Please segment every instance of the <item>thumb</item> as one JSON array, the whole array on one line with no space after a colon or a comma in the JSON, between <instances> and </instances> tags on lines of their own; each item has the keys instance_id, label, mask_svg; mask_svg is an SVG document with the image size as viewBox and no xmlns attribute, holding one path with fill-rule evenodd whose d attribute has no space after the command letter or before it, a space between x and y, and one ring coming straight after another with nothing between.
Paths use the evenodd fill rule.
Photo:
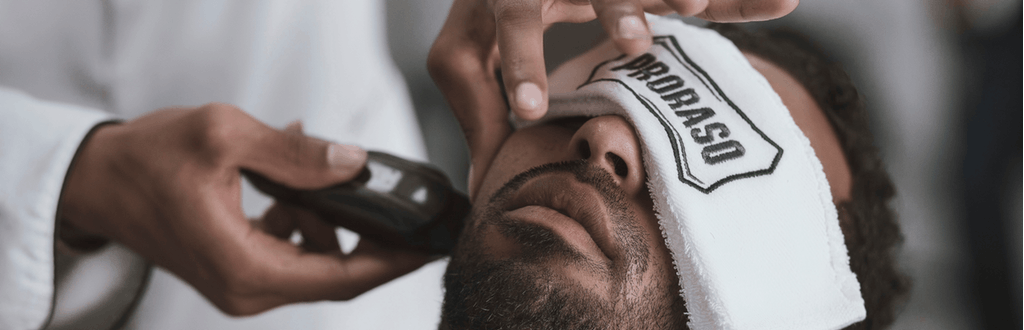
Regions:
<instances>
[{"instance_id":1,"label":"thumb","mask_svg":"<svg viewBox=\"0 0 1024 330\"><path fill-rule=\"evenodd\" d=\"M267 127L267 130L255 138L240 162L240 167L257 172L274 181L299 189L311 189L320 188L351 180L359 174L365 165L367 157L366 151L356 146L333 143L303 135L299 129L292 128L282 131Z\"/></svg>"}]
</instances>

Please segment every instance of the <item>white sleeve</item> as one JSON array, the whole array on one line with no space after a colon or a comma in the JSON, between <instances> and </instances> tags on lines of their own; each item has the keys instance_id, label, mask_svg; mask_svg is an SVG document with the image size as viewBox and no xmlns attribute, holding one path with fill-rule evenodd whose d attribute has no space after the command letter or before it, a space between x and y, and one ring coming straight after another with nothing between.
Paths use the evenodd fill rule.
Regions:
<instances>
[{"instance_id":1,"label":"white sleeve","mask_svg":"<svg viewBox=\"0 0 1024 330\"><path fill-rule=\"evenodd\" d=\"M18 91L0 87L0 329L36 329L42 326L49 314L52 306L54 287L54 237L56 210L65 175L82 139L95 125L110 118L109 113L73 105L42 101Z\"/></svg>"}]
</instances>

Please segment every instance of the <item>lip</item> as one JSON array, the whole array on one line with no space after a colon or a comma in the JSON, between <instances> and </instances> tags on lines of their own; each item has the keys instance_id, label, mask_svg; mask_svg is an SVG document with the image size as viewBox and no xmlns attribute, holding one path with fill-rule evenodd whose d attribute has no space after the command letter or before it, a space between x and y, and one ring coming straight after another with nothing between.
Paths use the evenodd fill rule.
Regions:
<instances>
[{"instance_id":1,"label":"lip","mask_svg":"<svg viewBox=\"0 0 1024 330\"><path fill-rule=\"evenodd\" d=\"M615 242L612 238L612 221L599 193L594 187L575 180L572 174L565 173L552 173L536 177L525 183L512 197L504 209L511 217L526 221L534 222L553 230L569 243L575 245L585 254L589 254L605 261L611 266L618 259L618 255Z\"/></svg>"}]
</instances>

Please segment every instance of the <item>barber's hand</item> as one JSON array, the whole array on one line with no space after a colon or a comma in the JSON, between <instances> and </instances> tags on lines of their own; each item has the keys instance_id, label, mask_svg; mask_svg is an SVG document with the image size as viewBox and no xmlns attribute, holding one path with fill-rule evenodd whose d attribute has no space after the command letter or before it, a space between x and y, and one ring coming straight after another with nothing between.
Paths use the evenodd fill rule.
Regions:
<instances>
[{"instance_id":1,"label":"barber's hand","mask_svg":"<svg viewBox=\"0 0 1024 330\"><path fill-rule=\"evenodd\" d=\"M429 54L428 69L447 99L462 127L470 148L471 164L469 189L472 198L487 167L511 130L508 126L508 113L494 70L500 66L504 85L512 111L521 118L530 120L542 117L547 111L547 84L543 53L543 31L555 22L583 22L598 19L619 50L628 54L638 54L651 46L651 36L643 12L663 14L675 12L683 16L695 16L718 22L731 22L765 20L780 17L792 11L800 0L467 0L455 0L445 23Z\"/></svg>"},{"instance_id":2,"label":"barber's hand","mask_svg":"<svg viewBox=\"0 0 1024 330\"><path fill-rule=\"evenodd\" d=\"M366 151L270 128L230 105L212 104L198 108L160 110L124 124L100 127L82 148L62 194L62 216L69 224L82 231L118 241L192 285L221 310L232 315L250 315L291 302L326 300L347 300L423 265L429 258L424 254L382 248L365 239L347 256L339 250L333 228L316 221L315 216L297 208L275 204L255 227L246 219L240 204L240 168L256 171L277 182L304 189L320 188L354 178L366 162ZM305 236L303 246L295 246L286 239L297 227Z\"/></svg>"}]
</instances>

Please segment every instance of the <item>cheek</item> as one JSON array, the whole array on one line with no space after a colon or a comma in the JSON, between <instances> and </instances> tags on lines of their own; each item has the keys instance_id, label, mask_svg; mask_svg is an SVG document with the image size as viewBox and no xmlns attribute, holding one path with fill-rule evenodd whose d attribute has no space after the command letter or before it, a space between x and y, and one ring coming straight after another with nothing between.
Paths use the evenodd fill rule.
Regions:
<instances>
[{"instance_id":1,"label":"cheek","mask_svg":"<svg viewBox=\"0 0 1024 330\"><path fill-rule=\"evenodd\" d=\"M505 183L515 176L532 168L546 164L570 160L574 159L574 155L567 150L573 131L555 126L535 126L515 131L503 144L484 177L479 195L480 198L488 198Z\"/></svg>"},{"instance_id":2,"label":"cheek","mask_svg":"<svg viewBox=\"0 0 1024 330\"><path fill-rule=\"evenodd\" d=\"M663 297L674 297L680 294L679 280L669 251L662 242L664 242L659 231L655 239L654 244L650 249L651 253L650 263L648 265L648 270L641 279L640 286L632 291L631 295L639 296L642 301L647 301L648 304L655 300L654 305L671 304L669 301L663 301Z\"/></svg>"},{"instance_id":3,"label":"cheek","mask_svg":"<svg viewBox=\"0 0 1024 330\"><path fill-rule=\"evenodd\" d=\"M673 262L672 255L665 243L658 220L653 211L653 204L650 200L649 195L636 203L641 211L637 211L641 220L640 222L645 234L647 246L650 256L647 273L643 277L644 292L667 290L672 291L678 295L678 277Z\"/></svg>"}]
</instances>

